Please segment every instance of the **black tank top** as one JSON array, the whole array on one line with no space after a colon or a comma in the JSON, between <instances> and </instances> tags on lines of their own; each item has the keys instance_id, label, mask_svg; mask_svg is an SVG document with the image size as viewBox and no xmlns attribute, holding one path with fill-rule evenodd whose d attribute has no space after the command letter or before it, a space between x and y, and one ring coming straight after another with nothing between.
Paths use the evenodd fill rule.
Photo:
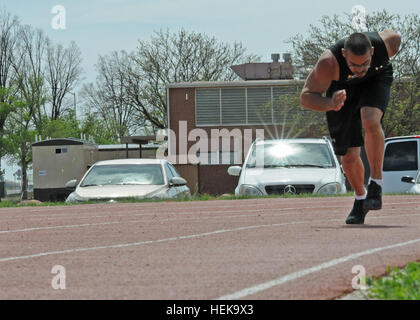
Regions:
<instances>
[{"instance_id":1,"label":"black tank top","mask_svg":"<svg viewBox=\"0 0 420 320\"><path fill-rule=\"evenodd\" d=\"M365 82L365 81L369 80L378 75L383 75L392 78L392 65L389 59L386 47L384 42L377 32L364 32L364 34L368 36L374 48L374 53L372 59L371 65L366 75L362 78L354 77L347 64L345 59L342 54L342 50L344 47L345 38L336 42L330 49L336 58L339 65L340 74L339 75L339 81L333 81L331 86L327 93L328 97L332 94L331 90L335 91L339 89Z\"/></svg>"}]
</instances>

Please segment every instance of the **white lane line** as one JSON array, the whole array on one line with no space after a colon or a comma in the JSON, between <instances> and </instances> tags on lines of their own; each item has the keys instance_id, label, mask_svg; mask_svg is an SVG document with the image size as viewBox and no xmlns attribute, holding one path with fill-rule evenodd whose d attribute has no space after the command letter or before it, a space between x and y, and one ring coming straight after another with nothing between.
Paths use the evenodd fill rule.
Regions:
<instances>
[{"instance_id":1,"label":"white lane line","mask_svg":"<svg viewBox=\"0 0 420 320\"><path fill-rule=\"evenodd\" d=\"M69 250L54 251L39 253L30 255L18 256L12 257L0 258L0 262L14 261L19 260L28 259L46 256L62 254L80 252L90 251L104 249L110 249L121 248L144 245L149 244L153 244L165 242L196 238L208 236L230 232L247 230L268 227L276 227L286 225L299 224L308 223L308 221L298 221L300 222L295 222L275 224L270 224L249 226L241 227L230 229L223 229L204 233L182 236L168 238L155 240L151 240L132 243L120 244L105 246L100 246L81 248L67 249Z\"/></svg>"},{"instance_id":2,"label":"white lane line","mask_svg":"<svg viewBox=\"0 0 420 320\"><path fill-rule=\"evenodd\" d=\"M151 212L152 210L156 210L156 213L159 213L159 207L155 205L152 207L148 206L144 206L140 203L136 206L117 206L119 204L113 204L105 205L102 207L89 208L88 205L81 205L81 207L76 206L76 207L69 206L63 207L41 207L34 210L28 210L27 207L21 208L6 208L9 209L19 209L20 211L25 210L24 214L28 213L33 214L37 212L44 213L44 212L48 213L51 212L50 214L46 214L42 215L38 214L35 216L50 216L51 214L56 215L66 215L71 214L72 211L76 211L78 214L89 213L98 209L105 213L111 213L116 212L110 209L117 209L120 211L136 212L143 211ZM186 205L182 206L170 207L169 206L170 212L176 212L176 210L180 210L184 212L190 210L208 209L213 210L215 209L238 208L238 204L226 205L221 204L219 205L212 205L190 206ZM247 207L260 207L269 206L270 208L270 203L264 202L262 203L241 203L240 207L246 208ZM13 213L13 216L5 217L0 215L0 219L7 218L17 218L16 214L22 212ZM56 213L57 209L65 209L65 212L60 212ZM22 218L27 215L18 217ZM2 208L0 208L0 214L1 212ZM116 207L111 207L115 205Z\"/></svg>"},{"instance_id":3,"label":"white lane line","mask_svg":"<svg viewBox=\"0 0 420 320\"><path fill-rule=\"evenodd\" d=\"M97 223L84 224L68 225L64 225L44 227L37 227L20 229L6 230L0 231L0 235L3 234L23 232L34 231L47 230L69 228L77 228L94 226L109 225L116 224L137 223L152 222L156 222L156 220L126 220L124 221L116 221ZM220 219L219 215L218 217L211 216L213 217L207 217L187 218L181 219L173 218L163 219L159 219L158 222L169 221L192 220L215 219ZM251 217L255 216L255 214L251 215L244 215L240 214L238 215L227 215L222 217L225 218ZM284 213L281 215L295 214L292 212L290 213Z\"/></svg>"},{"instance_id":4,"label":"white lane line","mask_svg":"<svg viewBox=\"0 0 420 320\"><path fill-rule=\"evenodd\" d=\"M213 207L211 206L178 208L173 208L176 210L183 210L180 212L175 211L157 212L159 211L154 212L149 208L142 208L140 207L137 209L130 207L130 210L125 211L124 214L115 215L113 211L102 211L102 215L84 215L89 213L89 211L81 210L74 213L55 213L32 216L28 215L22 216L13 216L5 217L0 215L0 223L15 221L35 221L39 220L48 221L64 219L85 219L110 217L143 216L169 214L177 215L202 214L213 213L222 215L226 213L254 212L257 211L280 211L295 210L318 209L331 209L329 208L337 209L337 204L332 205L330 201L328 206L314 206L277 208L273 208L266 203L241 205L240 208L244 208L258 206L258 208L253 209L249 209L234 210L214 213L214 210L221 208L228 208L232 207L238 209L238 206L217 206ZM384 206L383 210L393 210L388 206L397 205L401 205L401 203L393 203L389 202ZM405 202L402 204L416 204L420 205L420 202ZM208 211L199 211L203 209L212 209ZM270 207L269 208L265 208L264 204ZM196 211L186 211L191 209ZM340 203L344 203L341 200Z\"/></svg>"},{"instance_id":5,"label":"white lane line","mask_svg":"<svg viewBox=\"0 0 420 320\"><path fill-rule=\"evenodd\" d=\"M382 251L401 247L418 243L420 242L420 238L412 240L387 246L375 248L352 254L340 258L334 259L316 266L291 273L285 276L247 288L238 291L231 294L225 295L218 298L215 300L233 300L240 299L253 294L260 292L285 283L291 281L292 281L310 274L322 271L325 269L359 258L366 255L370 255Z\"/></svg>"},{"instance_id":6,"label":"white lane line","mask_svg":"<svg viewBox=\"0 0 420 320\"><path fill-rule=\"evenodd\" d=\"M32 231L49 230L57 229L72 228L76 228L94 226L105 225L109 225L123 223L120 221L116 221L118 222L114 222L94 223L88 224L68 225L53 226L47 227L39 227L27 228L21 229L7 230L0 231L0 235L3 234L15 233ZM140 220L138 221L127 221L127 223L137 222L141 222Z\"/></svg>"},{"instance_id":7,"label":"white lane line","mask_svg":"<svg viewBox=\"0 0 420 320\"><path fill-rule=\"evenodd\" d=\"M63 220L68 220L70 219L75 220L79 220L97 218L110 218L131 217L138 216L145 217L149 216L158 218L156 213L137 213L135 214L111 215L82 216L70 215L63 217L43 218L33 217L35 218L17 219L19 218L9 220L6 222L11 222L12 220L27 221L35 221L40 220L44 221ZM263 213L267 211L276 211L297 210L301 208L285 208L278 209L274 208L275 209L257 209L241 210L227 211L216 213L212 211L196 212L162 212L158 215L171 215L175 216L186 215L193 215L214 214L211 216L215 217L224 218L228 214L236 213L241 214L249 212L258 213ZM302 208L303 209L315 209L312 207ZM201 219L205 217L198 216L197 219ZM328 208L337 208L332 206ZM149 221L155 221L154 219ZM327 208L325 207L319 207L322 208ZM136 210L132 212L137 212ZM303 213L302 211L298 213Z\"/></svg>"},{"instance_id":8,"label":"white lane line","mask_svg":"<svg viewBox=\"0 0 420 320\"><path fill-rule=\"evenodd\" d=\"M286 222L286 223L271 224L257 225L241 227L229 229L223 229L204 233L182 236L168 238L155 240L150 240L138 242L124 244L120 244L105 246L98 246L82 248L78 248L58 251L47 252L29 255L20 256L12 257L0 258L0 262L12 261L17 260L27 259L45 256L78 252L89 251L104 249L121 248L134 246L138 246L148 244L153 244L172 241L191 239L225 233L239 231L270 227L276 227L300 224L323 222L342 221L342 219L321 219L319 220ZM393 218L405 216L411 216L420 215L420 214L408 214L406 215L395 215L389 216L375 217L376 219L385 218ZM117 221L112 223L118 223ZM137 222L141 222L140 220Z\"/></svg>"},{"instance_id":9,"label":"white lane line","mask_svg":"<svg viewBox=\"0 0 420 320\"><path fill-rule=\"evenodd\" d=\"M19 229L5 230L0 230L0 235L5 234L24 232L37 231L48 230L72 228L78 228L94 226L111 225L115 224L138 223L162 222L177 221L184 221L212 219L229 218L238 218L255 217L260 212L256 212L253 214L242 214L241 212L235 211L225 212L226 213L241 213L235 215L212 216L204 217L178 218L171 218L155 220L135 220L117 221L103 222L84 224L67 225L63 225L44 227L36 227ZM410 217L419 216L420 214L411 213L411 214L396 215L388 216L373 216L369 218L371 219L393 218L400 217ZM292 212L273 213L265 218L292 215L306 214L303 212ZM311 221L312 223L316 222L335 221L341 221L344 219L330 219L326 220L315 220ZM388 209L388 211L395 211L401 209ZM339 212L329 212L331 214L335 214Z\"/></svg>"},{"instance_id":10,"label":"white lane line","mask_svg":"<svg viewBox=\"0 0 420 320\"><path fill-rule=\"evenodd\" d=\"M112 208L112 206L124 209L125 208L129 209L134 208L149 210L155 208L163 203L174 209L189 209L212 208L238 207L237 203L239 202L244 206L266 205L268 203L275 203L279 202L281 203L290 202L294 204L300 199L288 198L255 198L253 199L223 200L217 200L217 203L213 202L212 205L208 205L209 201L190 201L180 202L170 201L166 202L122 203L114 203L88 204L73 205L55 206L18 207L4 208L0 208L0 212L13 211L19 211L24 210L27 212L32 212L55 211L58 209L72 209L82 211L91 211L94 209ZM318 202L323 202L328 198L330 202L342 202L352 198L348 197L315 198L311 198L311 201ZM301 199L303 203L306 201Z\"/></svg>"},{"instance_id":11,"label":"white lane line","mask_svg":"<svg viewBox=\"0 0 420 320\"><path fill-rule=\"evenodd\" d=\"M141 203L126 206L119 204L104 204L100 206L88 207L93 205L67 206L53 206L49 207L47 206L34 208L30 207L6 208L0 208L0 220L4 220L10 218L14 218L14 219L27 217L27 214L36 214L36 212L45 213L51 212L51 214L37 215L37 217L44 217L52 215L67 215L66 212L55 212L59 209L76 211L79 214L92 212L93 209L99 209L105 213L111 214L115 211L108 211L109 209L130 210L127 212L150 211L156 209L155 205L152 207L144 205ZM241 200L226 200L229 201L241 201L240 207L251 207L256 206L260 207L267 206L278 203L282 204L292 202L294 205L298 199L276 198L271 199L249 199L252 200L257 200L257 202L249 203L247 199ZM237 204L228 205L224 204L208 206L190 206L188 201L186 207L184 202L178 206L171 207L172 210L180 210L184 211L188 210L211 209L239 208ZM353 199L350 197L339 197L335 198L328 198L328 202L329 204L333 203L335 207L340 204L344 204ZM387 206L391 205L412 204L416 204L420 205L420 202L416 201L407 201L403 202L387 202L383 204ZM326 198L311 198L310 200L316 203L320 202L324 203ZM7 217L2 216L3 212L11 212L12 210L19 212L13 213L13 216ZM308 207L295 207L292 209L305 209ZM120 205L117 207L111 208L115 205ZM21 213L22 209L26 212ZM23 214L18 216L17 214Z\"/></svg>"},{"instance_id":12,"label":"white lane line","mask_svg":"<svg viewBox=\"0 0 420 320\"><path fill-rule=\"evenodd\" d=\"M295 210L318 209L331 209L329 208L337 209L337 205L331 205L315 206L276 208L269 207L265 209L262 205L255 209L248 209L234 210L214 213L214 210L223 207L198 207L193 209L214 209L209 211L191 211L191 212L184 210L180 212L173 211L159 212L148 211L139 213L140 210L131 210L127 211L123 214L113 214L113 211L105 211L102 215L83 215L89 212L77 212L73 214L56 214L17 217L16 216L10 217L0 217L0 222L7 221L5 222L18 221L35 221L39 220L48 221L64 219L85 219L109 217L118 217L141 216L150 216L170 214L174 215L205 214L210 213L219 214L222 216L227 213L255 212L256 211L282 211ZM384 206L383 210L393 210L387 206L401 204L399 203L388 203L386 208ZM256 204L249 205L241 206L241 208L256 206ZM406 202L403 204L411 204L416 203L420 205L420 202ZM233 207L237 209L239 206L226 206L226 208Z\"/></svg>"},{"instance_id":13,"label":"white lane line","mask_svg":"<svg viewBox=\"0 0 420 320\"><path fill-rule=\"evenodd\" d=\"M81 219L102 218L106 217L110 218L119 217L145 216L178 215L216 214L220 217L224 217L228 213L260 212L275 211L301 210L312 209L337 209L337 206L320 206L318 207L312 206L308 207L304 207L274 208L263 208L234 210L228 211L218 212L214 212L214 210L207 211L185 212L175 212L171 211L165 212L148 212L138 213L138 210L129 211L124 214L111 214L95 215L96 216L91 215L79 216L81 214L72 214L57 216L46 215L33 217L17 218L16 217L6 220L6 222L10 222L15 220L22 221L35 221L39 220L46 221L56 220L75 219ZM44 218L49 217L51 218Z\"/></svg>"},{"instance_id":14,"label":"white lane line","mask_svg":"<svg viewBox=\"0 0 420 320\"><path fill-rule=\"evenodd\" d=\"M36 217L47 217L53 215L58 217L61 216L69 216L69 215L89 213L93 211L93 209L100 209L105 214L112 214L114 211L108 209L128 210L125 212L137 212L141 211L154 212L151 210L159 210L155 206L151 208L148 206L142 206L141 204L137 206L121 206L112 208L114 204L106 205L96 208L90 208L86 205L79 207L66 206L64 207L42 207L30 210L26 207L22 208L4 208L9 209L25 210L24 215L17 216L18 212L12 216L3 216L0 214L0 220L13 219L20 219L28 217L27 213L34 214L37 212L44 213L52 212L49 214L36 214ZM210 209L212 213L216 209L236 208L240 207L243 208L256 206L262 209L266 206L272 208L271 204L279 202L283 204L286 202L294 202L296 205L296 199L293 201L287 201L292 199L275 199L276 201L261 201L264 199L259 199L259 203L248 203L244 204L243 202L239 205L224 205L226 204L207 206L179 206L171 208L170 213L177 213L176 210L180 210L184 212L190 210L194 213L194 210ZM328 202L336 205L329 206L336 208L338 204L344 203L350 200L347 196L346 198L333 198ZM323 199L321 198L314 198L315 204ZM293 209L306 209L309 207L293 207ZM56 212L58 209L65 209L67 212ZM420 206L420 202L404 202L407 203L418 203ZM71 214L71 209L76 212L72 213ZM0 213L1 213L2 208L0 208ZM161 213L157 211L156 213ZM243 201L247 200L240 200Z\"/></svg>"}]
</instances>

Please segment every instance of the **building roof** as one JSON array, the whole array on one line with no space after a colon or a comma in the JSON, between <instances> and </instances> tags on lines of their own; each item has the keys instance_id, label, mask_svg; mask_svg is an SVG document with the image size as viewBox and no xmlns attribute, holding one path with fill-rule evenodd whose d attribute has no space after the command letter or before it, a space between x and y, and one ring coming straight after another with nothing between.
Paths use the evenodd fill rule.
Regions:
<instances>
[{"instance_id":1,"label":"building roof","mask_svg":"<svg viewBox=\"0 0 420 320\"><path fill-rule=\"evenodd\" d=\"M156 139L156 135L151 135L149 136L131 136L123 137L121 138L121 142L127 144L147 144L151 141L155 141Z\"/></svg>"},{"instance_id":2,"label":"building roof","mask_svg":"<svg viewBox=\"0 0 420 320\"><path fill-rule=\"evenodd\" d=\"M129 145L123 144L112 144L108 145L98 145L98 150L101 151L121 150L125 150L128 148L129 150L136 149L134 150L139 150L140 147L139 144L127 144ZM159 144L150 143L148 144L140 146L143 148L141 149L155 149L159 147Z\"/></svg>"},{"instance_id":3,"label":"building roof","mask_svg":"<svg viewBox=\"0 0 420 320\"><path fill-rule=\"evenodd\" d=\"M137 144L127 144L129 145L123 144L109 144L104 145L98 145L98 149L99 151L106 150L120 150L118 149L124 150L128 148L129 149L139 149L139 145Z\"/></svg>"},{"instance_id":4,"label":"building roof","mask_svg":"<svg viewBox=\"0 0 420 320\"><path fill-rule=\"evenodd\" d=\"M76 138L52 138L54 139L49 139L33 143L32 146L51 146L80 145L90 145L95 146L96 144L90 141L80 139Z\"/></svg>"},{"instance_id":5,"label":"building roof","mask_svg":"<svg viewBox=\"0 0 420 320\"><path fill-rule=\"evenodd\" d=\"M171 83L167 85L167 88L208 88L231 87L246 87L269 86L279 86L296 85L300 85L304 83L303 80L279 79L281 80L259 80L237 81L205 81L189 82Z\"/></svg>"}]
</instances>

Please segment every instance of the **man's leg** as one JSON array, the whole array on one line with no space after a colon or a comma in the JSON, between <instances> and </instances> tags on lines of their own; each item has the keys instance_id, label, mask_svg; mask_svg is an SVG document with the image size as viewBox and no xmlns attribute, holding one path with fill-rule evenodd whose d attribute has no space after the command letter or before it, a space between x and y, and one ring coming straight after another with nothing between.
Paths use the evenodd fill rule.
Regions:
<instances>
[{"instance_id":1,"label":"man's leg","mask_svg":"<svg viewBox=\"0 0 420 320\"><path fill-rule=\"evenodd\" d=\"M360 147L355 147L347 149L347 154L341 157L341 163L345 172L346 177L353 188L355 192L355 199L353 207L350 213L346 219L346 224L364 224L364 219L368 211L369 210L364 210L363 206L364 200L366 196L366 191L364 187L364 168L363 163L360 157Z\"/></svg>"},{"instance_id":2,"label":"man's leg","mask_svg":"<svg viewBox=\"0 0 420 320\"><path fill-rule=\"evenodd\" d=\"M361 107L361 115L362 125L365 131L365 148L371 172L370 177L371 177L368 189L368 195L364 204L365 209L374 210L378 210L382 208L382 169L384 153L384 133L381 124L381 120L383 113L380 109L371 107Z\"/></svg>"},{"instance_id":3,"label":"man's leg","mask_svg":"<svg viewBox=\"0 0 420 320\"><path fill-rule=\"evenodd\" d=\"M347 178L349 182L353 188L355 192L356 196L362 196L365 194L364 181L364 168L363 163L360 157L360 147L347 148L347 153L341 157L341 163Z\"/></svg>"},{"instance_id":4,"label":"man's leg","mask_svg":"<svg viewBox=\"0 0 420 320\"><path fill-rule=\"evenodd\" d=\"M370 174L372 179L382 180L382 168L384 152L384 133L381 124L381 120L383 113L380 109L371 107L361 107L361 115L362 125L365 131L365 148L368 160L370 167Z\"/></svg>"}]
</instances>

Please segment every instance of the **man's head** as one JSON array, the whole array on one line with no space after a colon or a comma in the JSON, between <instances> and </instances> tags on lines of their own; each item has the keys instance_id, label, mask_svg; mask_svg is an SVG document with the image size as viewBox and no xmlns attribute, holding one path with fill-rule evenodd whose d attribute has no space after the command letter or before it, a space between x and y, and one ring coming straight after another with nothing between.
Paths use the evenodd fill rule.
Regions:
<instances>
[{"instance_id":1,"label":"man's head","mask_svg":"<svg viewBox=\"0 0 420 320\"><path fill-rule=\"evenodd\" d=\"M363 77L367 72L370 66L373 53L374 53L374 49L369 38L365 34L361 33L354 33L345 40L344 47L342 50L342 53L345 59L350 70L358 77Z\"/></svg>"}]
</instances>

